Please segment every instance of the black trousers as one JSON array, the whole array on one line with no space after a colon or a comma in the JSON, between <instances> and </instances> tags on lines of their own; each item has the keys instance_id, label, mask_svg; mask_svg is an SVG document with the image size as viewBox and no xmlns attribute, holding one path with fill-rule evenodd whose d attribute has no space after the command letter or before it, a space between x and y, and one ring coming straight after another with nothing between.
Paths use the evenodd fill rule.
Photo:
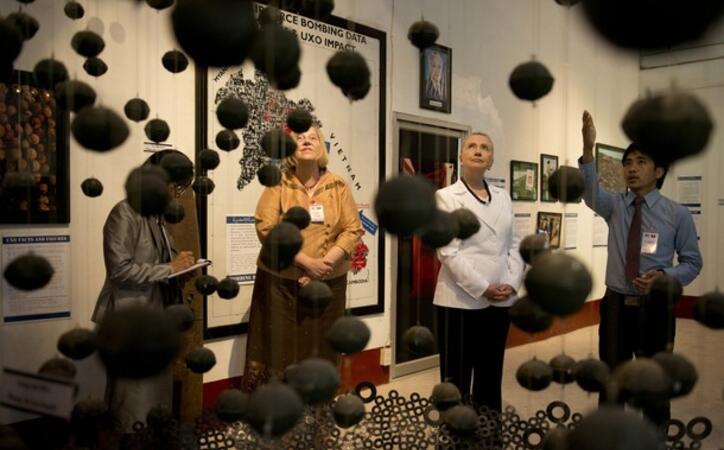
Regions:
<instances>
[{"instance_id":1,"label":"black trousers","mask_svg":"<svg viewBox=\"0 0 724 450\"><path fill-rule=\"evenodd\" d=\"M674 302L651 301L647 296L639 297L639 305L627 304L625 295L607 289L600 306L599 345L599 357L613 370L618 366L634 357L650 357L659 352L673 350L675 330ZM644 415L657 425L663 425L670 417L670 403L667 401L660 404L643 408ZM607 401L603 392L599 398L599 404Z\"/></svg>"},{"instance_id":2,"label":"black trousers","mask_svg":"<svg viewBox=\"0 0 724 450\"><path fill-rule=\"evenodd\" d=\"M471 398L473 405L477 408L484 405L493 410L501 411L501 390L504 354L510 321L507 307L491 307L475 310L470 310L435 306L438 329L438 345L440 356L441 381L450 381L457 386L464 398ZM472 393L470 388L472 379Z\"/></svg>"}]
</instances>

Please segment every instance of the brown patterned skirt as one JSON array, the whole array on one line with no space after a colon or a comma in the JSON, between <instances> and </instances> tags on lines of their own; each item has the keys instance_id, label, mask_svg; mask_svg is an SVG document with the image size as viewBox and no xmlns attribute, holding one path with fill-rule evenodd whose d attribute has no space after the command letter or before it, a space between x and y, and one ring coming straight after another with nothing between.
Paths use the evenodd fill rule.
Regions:
<instances>
[{"instance_id":1,"label":"brown patterned skirt","mask_svg":"<svg viewBox=\"0 0 724 450\"><path fill-rule=\"evenodd\" d=\"M297 294L299 287L297 280L282 278L257 268L251 303L244 373L241 387L244 392L251 392L258 386L267 382L273 376L281 380L285 367L313 356L323 358L338 364L339 356L329 345L325 338L325 333L337 319L344 314L346 300L347 274L330 280L325 280L334 294L334 299L321 314L314 314L309 310L300 306L297 301Z\"/></svg>"}]
</instances>

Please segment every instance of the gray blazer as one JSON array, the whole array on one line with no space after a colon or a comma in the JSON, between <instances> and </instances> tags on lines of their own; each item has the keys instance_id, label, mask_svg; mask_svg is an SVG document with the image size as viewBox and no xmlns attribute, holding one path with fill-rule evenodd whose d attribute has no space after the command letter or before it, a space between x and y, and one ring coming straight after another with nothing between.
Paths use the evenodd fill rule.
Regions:
<instances>
[{"instance_id":1,"label":"gray blazer","mask_svg":"<svg viewBox=\"0 0 724 450\"><path fill-rule=\"evenodd\" d=\"M163 307L164 295L159 283L168 283L168 276L172 273L171 264L162 262L162 250L164 243L161 229L156 222L156 217L145 218L133 210L125 199L114 206L110 212L103 229L103 243L106 278L91 319L97 323L101 322L106 312L122 306L137 303L148 304ZM171 259L175 256L174 246L169 235L169 244L171 248Z\"/></svg>"}]
</instances>

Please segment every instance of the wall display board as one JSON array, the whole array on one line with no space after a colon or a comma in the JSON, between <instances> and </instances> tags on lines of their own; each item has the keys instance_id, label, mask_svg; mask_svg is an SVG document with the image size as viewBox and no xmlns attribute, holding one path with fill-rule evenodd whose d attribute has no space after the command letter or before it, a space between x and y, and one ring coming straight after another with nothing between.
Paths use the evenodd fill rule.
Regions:
<instances>
[{"instance_id":1,"label":"wall display board","mask_svg":"<svg viewBox=\"0 0 724 450\"><path fill-rule=\"evenodd\" d=\"M372 206L377 187L385 172L384 164L386 89L386 33L369 27L333 16L323 22L283 11L284 27L296 33L301 45L300 68L302 75L299 87L286 91L277 91L250 61L239 67L197 69L197 152L204 148L216 149L215 136L222 128L216 117L216 105L229 96L242 99L249 108L249 124L237 132L241 143L238 149L228 153L221 151L221 165L209 174L217 187L208 198L199 197L200 230L202 238L202 255L215 262L208 272L220 279L229 275L241 283L239 295L231 302L211 295L205 301L204 338L212 339L246 332L253 283L249 261L232 261L242 253L247 260L254 253L249 236L256 205L263 189L256 176L257 169L270 161L261 150L260 140L269 129L283 127L287 112L295 108L302 108L310 112L323 134L329 158L329 169L344 178L352 190L365 233L352 258L352 269L348 275L347 307L356 315L384 312L384 237L373 216ZM371 89L364 99L352 103L330 81L325 69L326 63L336 52L344 49L355 50L364 57L371 71ZM266 6L256 3L255 7L257 15Z\"/></svg>"},{"instance_id":2,"label":"wall display board","mask_svg":"<svg viewBox=\"0 0 724 450\"><path fill-rule=\"evenodd\" d=\"M53 223L70 223L69 162L69 114L56 106L54 92L38 87L31 72L14 71L11 83L0 83L0 178L4 186L0 191L0 224ZM14 179L18 180L8 189L8 183Z\"/></svg>"},{"instance_id":3,"label":"wall display board","mask_svg":"<svg viewBox=\"0 0 724 450\"><path fill-rule=\"evenodd\" d=\"M28 291L13 288L3 277L2 281L3 307L3 322L21 322L38 320L70 317L70 288L71 284L70 275L71 262L70 253L70 235L44 235L42 236L6 236L2 238L2 272L4 273L6 266L16 258L30 252L46 258L53 268L54 272L52 277L47 285L40 289Z\"/></svg>"},{"instance_id":4,"label":"wall display board","mask_svg":"<svg viewBox=\"0 0 724 450\"><path fill-rule=\"evenodd\" d=\"M595 161L599 183L606 191L615 193L626 192L627 188L622 168L622 162L624 149L601 143L596 143Z\"/></svg>"},{"instance_id":5,"label":"wall display board","mask_svg":"<svg viewBox=\"0 0 724 450\"><path fill-rule=\"evenodd\" d=\"M511 196L513 201L536 201L538 198L538 163L512 160L510 164Z\"/></svg>"}]
</instances>

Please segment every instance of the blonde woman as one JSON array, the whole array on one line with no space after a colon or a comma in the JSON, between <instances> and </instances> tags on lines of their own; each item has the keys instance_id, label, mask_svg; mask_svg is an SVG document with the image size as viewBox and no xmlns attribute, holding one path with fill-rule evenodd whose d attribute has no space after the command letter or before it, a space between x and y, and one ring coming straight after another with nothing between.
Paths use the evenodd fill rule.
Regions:
<instances>
[{"instance_id":1,"label":"blonde woman","mask_svg":"<svg viewBox=\"0 0 724 450\"><path fill-rule=\"evenodd\" d=\"M301 206L309 211L313 221L302 232L304 243L292 266L280 271L273 270L258 260L251 305L245 367L242 388L250 392L273 377L281 377L286 366L313 356L327 359L336 364L338 357L324 339L324 333L344 312L346 299L347 273L350 267L350 256L363 234L356 204L348 184L340 177L327 169L328 158L323 136L318 128L312 127L307 132L292 135L298 144L295 153L283 161L283 173L280 185L266 188L260 198L255 212L256 232L263 243L271 229L281 221L284 213L294 206ZM297 305L297 291L312 280L323 280L332 290L334 298L321 315L312 317Z\"/></svg>"}]
</instances>

